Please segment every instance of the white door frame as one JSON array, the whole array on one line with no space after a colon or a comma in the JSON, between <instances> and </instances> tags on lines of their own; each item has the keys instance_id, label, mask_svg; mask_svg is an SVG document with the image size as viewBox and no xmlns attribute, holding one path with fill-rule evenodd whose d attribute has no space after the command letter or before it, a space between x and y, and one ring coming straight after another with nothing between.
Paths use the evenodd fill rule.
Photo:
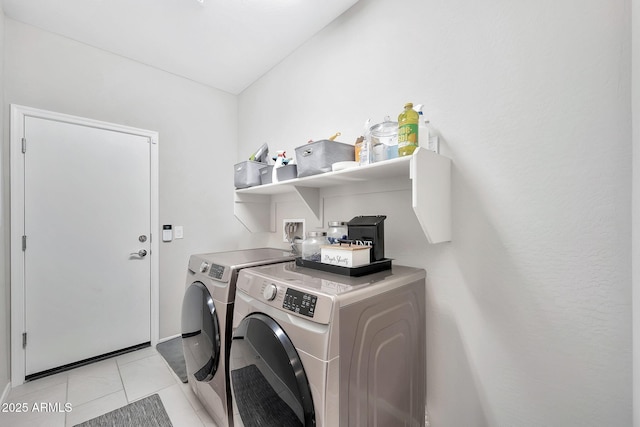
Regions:
<instances>
[{"instance_id":1,"label":"white door frame","mask_svg":"<svg viewBox=\"0 0 640 427\"><path fill-rule=\"evenodd\" d=\"M115 124L12 104L11 109L10 142L11 210L10 231L11 235L10 254L11 278L11 381L12 387L23 384L26 370L25 361L26 354L22 344L22 337L25 327L25 298L24 285L25 281L24 256L22 249L22 237L25 225L24 223L25 213L24 163L22 153L22 140L24 136L24 117L32 117L52 120L141 136L150 138L151 204L151 214L150 223L152 232L159 230L158 201L158 132L141 129ZM155 347L159 338L159 231L150 238L151 297L150 318L151 329L150 333L151 345Z\"/></svg>"}]
</instances>

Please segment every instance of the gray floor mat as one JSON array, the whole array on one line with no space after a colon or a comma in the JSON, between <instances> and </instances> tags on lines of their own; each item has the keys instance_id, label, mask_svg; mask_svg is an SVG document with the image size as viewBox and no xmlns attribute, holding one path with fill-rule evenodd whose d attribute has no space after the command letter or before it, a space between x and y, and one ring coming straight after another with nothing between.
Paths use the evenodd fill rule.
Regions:
<instances>
[{"instance_id":1,"label":"gray floor mat","mask_svg":"<svg viewBox=\"0 0 640 427\"><path fill-rule=\"evenodd\" d=\"M301 427L302 424L294 412L278 395L255 365L251 365L231 371L232 382L237 405L244 425L249 426L274 427Z\"/></svg>"},{"instance_id":2,"label":"gray floor mat","mask_svg":"<svg viewBox=\"0 0 640 427\"><path fill-rule=\"evenodd\" d=\"M181 337L177 337L170 340L157 344L156 347L158 351L168 363L173 370L183 383L187 383L188 379L187 378L186 366L184 356Z\"/></svg>"},{"instance_id":3,"label":"gray floor mat","mask_svg":"<svg viewBox=\"0 0 640 427\"><path fill-rule=\"evenodd\" d=\"M107 426L130 427L173 427L168 415L158 394L154 394L115 410L77 425L74 427L103 427Z\"/></svg>"}]
</instances>

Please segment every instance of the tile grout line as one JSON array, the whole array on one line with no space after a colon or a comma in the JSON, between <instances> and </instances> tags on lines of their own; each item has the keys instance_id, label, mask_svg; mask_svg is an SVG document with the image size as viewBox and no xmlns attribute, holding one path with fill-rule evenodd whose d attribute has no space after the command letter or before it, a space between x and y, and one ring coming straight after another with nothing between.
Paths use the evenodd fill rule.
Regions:
<instances>
[{"instance_id":1,"label":"tile grout line","mask_svg":"<svg viewBox=\"0 0 640 427\"><path fill-rule=\"evenodd\" d=\"M127 404L131 403L128 396L127 391L125 387L120 368L120 363L119 365L117 358L115 361L118 372L118 373L120 380Z\"/></svg>"}]
</instances>

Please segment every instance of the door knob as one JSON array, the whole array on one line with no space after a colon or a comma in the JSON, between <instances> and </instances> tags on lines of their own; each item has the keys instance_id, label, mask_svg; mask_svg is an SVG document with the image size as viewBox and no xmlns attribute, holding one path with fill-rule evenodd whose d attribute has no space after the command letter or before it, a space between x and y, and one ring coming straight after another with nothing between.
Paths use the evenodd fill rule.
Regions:
<instances>
[{"instance_id":1,"label":"door knob","mask_svg":"<svg viewBox=\"0 0 640 427\"><path fill-rule=\"evenodd\" d=\"M144 249L142 249L137 252L132 253L129 255L136 255L140 257L145 257L147 255L147 251Z\"/></svg>"}]
</instances>

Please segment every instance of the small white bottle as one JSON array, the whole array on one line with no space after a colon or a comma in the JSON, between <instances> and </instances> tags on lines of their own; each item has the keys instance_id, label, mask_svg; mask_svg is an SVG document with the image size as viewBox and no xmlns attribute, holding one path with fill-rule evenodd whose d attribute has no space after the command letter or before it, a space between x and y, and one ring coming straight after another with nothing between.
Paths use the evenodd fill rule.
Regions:
<instances>
[{"instance_id":1,"label":"small white bottle","mask_svg":"<svg viewBox=\"0 0 640 427\"><path fill-rule=\"evenodd\" d=\"M439 137L437 132L431 124L430 121L426 120L425 122L429 136L429 140L427 148L432 151L439 154Z\"/></svg>"},{"instance_id":2,"label":"small white bottle","mask_svg":"<svg viewBox=\"0 0 640 427\"><path fill-rule=\"evenodd\" d=\"M418 138L422 146L427 147L430 136L429 129L427 125L428 121L426 120L422 110L423 108L423 104L416 104L415 109L418 113L419 117L418 126Z\"/></svg>"},{"instance_id":3,"label":"small white bottle","mask_svg":"<svg viewBox=\"0 0 640 427\"><path fill-rule=\"evenodd\" d=\"M362 166L370 164L372 162L371 143L370 126L371 128L371 119L367 119L364 126L364 139L360 148L359 155L359 165Z\"/></svg>"},{"instance_id":4,"label":"small white bottle","mask_svg":"<svg viewBox=\"0 0 640 427\"><path fill-rule=\"evenodd\" d=\"M359 162L360 166L362 166L370 164L372 155L371 150L371 144L370 135L367 135L364 140L360 149L360 153Z\"/></svg>"}]
</instances>

